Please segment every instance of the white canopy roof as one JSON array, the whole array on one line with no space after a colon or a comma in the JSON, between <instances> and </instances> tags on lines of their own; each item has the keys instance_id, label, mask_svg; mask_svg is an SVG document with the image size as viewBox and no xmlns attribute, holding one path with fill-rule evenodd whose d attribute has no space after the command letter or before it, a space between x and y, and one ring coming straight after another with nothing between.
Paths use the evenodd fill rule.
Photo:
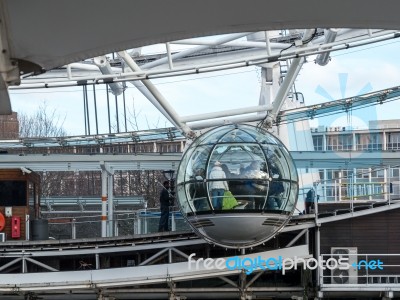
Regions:
<instances>
[{"instance_id":1,"label":"white canopy roof","mask_svg":"<svg viewBox=\"0 0 400 300\"><path fill-rule=\"evenodd\" d=\"M251 1L227 0L204 0L200 1L176 0L161 1L157 0L93 0L77 1L61 0L57 1L49 0L26 1L20 0L2 0L10 57L30 61L47 69L112 52L156 43L197 36L213 35L224 33L293 28L335 27L400 29L400 20L398 14L399 1L393 0L374 1L368 0L327 1L311 0L255 0Z\"/></svg>"}]
</instances>

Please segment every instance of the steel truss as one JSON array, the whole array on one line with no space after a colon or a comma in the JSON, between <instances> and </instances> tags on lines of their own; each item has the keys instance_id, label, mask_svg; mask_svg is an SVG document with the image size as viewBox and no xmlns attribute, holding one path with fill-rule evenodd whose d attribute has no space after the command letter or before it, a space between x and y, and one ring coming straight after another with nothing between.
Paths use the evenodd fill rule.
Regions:
<instances>
[{"instance_id":1,"label":"steel truss","mask_svg":"<svg viewBox=\"0 0 400 300\"><path fill-rule=\"evenodd\" d=\"M220 298L225 296L246 298L252 295L281 295L296 294L300 296L304 289L301 285L295 286L282 286L270 287L260 278L268 275L269 271L259 271L247 276L243 270L205 269L200 261L200 270L188 269L188 261L190 253L196 253L197 257L214 258L225 256L243 255L243 253L208 246L204 241L194 237L192 233L180 233L144 235L134 238L127 237L110 239L86 240L86 246L82 246L82 240L62 240L58 242L51 242L9 243L1 254L2 260L7 262L0 267L3 273L21 262L20 274L1 274L0 294L7 299L7 295L26 295L30 293L44 298L56 295L62 299L71 298L82 299L85 294L94 297L100 293L105 296L124 300L128 292L143 296L150 293L152 298L178 297L189 295L207 299L207 295L199 296L198 293L212 293L213 297ZM250 257L275 257L279 254L288 257L296 255L305 258L309 257L308 246L303 243L309 241L304 236L299 243L298 236L291 243L291 247L267 251L269 247L250 250L246 255ZM54 268L54 260L58 257L68 258L71 265L75 265L75 272ZM128 266L116 268L106 264L115 255L127 260ZM46 271L40 273L40 279L28 275L34 268L26 262L32 263ZM195 260L192 264L199 265ZM188 286L185 282L193 286Z\"/></svg>"},{"instance_id":2,"label":"steel truss","mask_svg":"<svg viewBox=\"0 0 400 300\"><path fill-rule=\"evenodd\" d=\"M317 214L293 217L290 223L277 238L253 249L242 251L212 247L191 232L177 232L108 238L49 241L15 242L5 242L1 255L2 261L0 279L0 293L4 299L21 299L28 296L50 299L55 296L59 299L95 299L100 295L117 299L129 299L133 296L142 298L146 297L180 299L179 297L214 298L230 297L245 299L264 296L281 298L296 297L301 298L306 289L301 284L290 286L280 285L272 287L267 284L271 271L257 271L247 276L243 270L220 270L188 269L188 260L191 253L196 253L196 258L205 257L217 258L244 254L248 257L274 257L278 255L285 257L308 257L309 230L346 218L352 218L389 210L399 209L400 202L388 205L381 205L360 211L351 211L336 218ZM361 290L361 285L337 286L324 283L321 296L333 292L337 295L341 291L358 294ZM368 291L377 292L385 290L387 284L371 283L368 287ZM119 257L119 265L110 265L113 257ZM59 259L69 261L68 265L57 263ZM30 273L40 271L40 279ZM395 292L400 289L392 284L390 289ZM282 245L276 250L267 250L276 248L276 244ZM3 274L11 271L15 274Z\"/></svg>"},{"instance_id":3,"label":"steel truss","mask_svg":"<svg viewBox=\"0 0 400 300\"><path fill-rule=\"evenodd\" d=\"M0 155L0 168L4 169L17 168L27 168L37 172L60 171L69 171L73 172L86 171L102 171L102 166L113 172L118 171L141 170L176 170L181 159L182 153L163 153L159 154L147 153L141 154L89 155L42 155L34 154L21 156L19 155L6 154ZM363 151L338 151L334 152L318 151L292 151L291 154L296 164L297 168L332 168L336 169L379 166L399 165L399 160L398 153L393 151L371 151L367 152Z\"/></svg>"},{"instance_id":4,"label":"steel truss","mask_svg":"<svg viewBox=\"0 0 400 300\"><path fill-rule=\"evenodd\" d=\"M4 140L0 141L0 147L4 149L9 149L20 150L24 149L60 147L66 149L74 147L95 146L102 147L106 145L135 145L147 143L152 143L159 144L165 142L176 142L184 144L185 137L178 128L163 128L159 129L132 132L109 134L62 137L36 138L24 138L17 140ZM393 101L397 101L400 96L400 86L390 88L361 95L327 102L320 104L305 106L297 108L279 111L276 115L274 123L276 125L304 120L308 120L336 113L344 113L363 108L368 106L379 105ZM194 121L223 117L224 114L214 113L212 114L203 114L193 117L183 117L181 121L193 120ZM231 115L249 112L244 109L228 110L226 112ZM262 106L251 108L249 111L263 112L267 107ZM259 115L258 118L266 118L268 114L264 112ZM200 124L191 127L198 130L203 126L199 123Z\"/></svg>"},{"instance_id":5,"label":"steel truss","mask_svg":"<svg viewBox=\"0 0 400 300\"><path fill-rule=\"evenodd\" d=\"M195 40L172 41L166 44L166 52L158 56L137 56L137 52L119 51L118 57L110 58L103 56L80 63L74 63L44 74L23 79L20 86L9 87L12 89L30 89L103 84L109 84L114 96L121 95L123 88L119 83L126 81L139 89L143 94L173 125L178 136L182 135L191 138L197 135L195 130L229 123L262 121L267 117L266 126L285 120L298 119L298 114L289 119L289 114L280 115L283 103L293 91L293 84L306 58L311 55L318 55L316 62L322 66L329 62L329 54L334 51L343 50L394 39L400 36L398 31L380 30L318 29L282 31L279 36L276 32L251 33L247 32L216 37L210 42ZM270 68L282 61L288 66L288 72L268 79L262 72L263 80L272 82L272 94L263 96L269 98L270 106L261 103L257 106L244 107L240 109L219 111L187 116L180 116L166 98L150 80L153 79L174 76L180 76L245 67L256 65L264 69ZM172 52L169 46L174 43L195 45L196 46L179 52ZM49 142L62 145L72 145L80 142L71 138L60 138ZM98 143L111 137L92 136L88 139ZM309 114L302 117L312 118L317 115L315 106L312 110L304 109ZM118 138L131 139L135 137L127 135ZM355 106L362 100L350 102ZM81 143L86 140L82 136ZM118 137L110 139L117 141Z\"/></svg>"}]
</instances>

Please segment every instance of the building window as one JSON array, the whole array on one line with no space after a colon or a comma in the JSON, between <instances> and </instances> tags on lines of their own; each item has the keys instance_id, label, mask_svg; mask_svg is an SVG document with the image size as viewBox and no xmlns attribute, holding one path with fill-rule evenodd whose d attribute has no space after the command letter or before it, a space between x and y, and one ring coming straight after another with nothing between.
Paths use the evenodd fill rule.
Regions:
<instances>
[{"instance_id":1,"label":"building window","mask_svg":"<svg viewBox=\"0 0 400 300\"><path fill-rule=\"evenodd\" d=\"M319 176L321 181L323 181L325 179L324 175L324 171L325 170L321 169L319 171Z\"/></svg>"},{"instance_id":2,"label":"building window","mask_svg":"<svg viewBox=\"0 0 400 300\"><path fill-rule=\"evenodd\" d=\"M323 135L315 135L314 137L313 135L313 140L314 150L317 151L322 151L323 149Z\"/></svg>"},{"instance_id":3,"label":"building window","mask_svg":"<svg viewBox=\"0 0 400 300\"><path fill-rule=\"evenodd\" d=\"M391 168L391 175L392 179L394 177L399 177L400 175L400 169L398 168Z\"/></svg>"},{"instance_id":4,"label":"building window","mask_svg":"<svg viewBox=\"0 0 400 300\"><path fill-rule=\"evenodd\" d=\"M357 169L356 174L356 178L363 179L368 179L369 177L369 169Z\"/></svg>"},{"instance_id":5,"label":"building window","mask_svg":"<svg viewBox=\"0 0 400 300\"><path fill-rule=\"evenodd\" d=\"M400 132L391 132L387 134L387 150L399 150L400 148Z\"/></svg>"},{"instance_id":6,"label":"building window","mask_svg":"<svg viewBox=\"0 0 400 300\"><path fill-rule=\"evenodd\" d=\"M384 176L384 170L382 169L378 169L380 170L375 170L371 172L371 177L374 178L383 178Z\"/></svg>"},{"instance_id":7,"label":"building window","mask_svg":"<svg viewBox=\"0 0 400 300\"><path fill-rule=\"evenodd\" d=\"M340 170L342 171L335 169L327 169L327 180L332 180L339 179L339 175L341 171L341 179L344 179L348 177L349 175L349 170Z\"/></svg>"},{"instance_id":8,"label":"building window","mask_svg":"<svg viewBox=\"0 0 400 300\"><path fill-rule=\"evenodd\" d=\"M327 138L327 150L336 151L348 150L352 150L353 146L353 139L351 134L337 134L333 135L328 135Z\"/></svg>"},{"instance_id":9,"label":"building window","mask_svg":"<svg viewBox=\"0 0 400 300\"><path fill-rule=\"evenodd\" d=\"M357 133L356 136L356 149L359 150L382 150L382 134L380 133Z\"/></svg>"}]
</instances>

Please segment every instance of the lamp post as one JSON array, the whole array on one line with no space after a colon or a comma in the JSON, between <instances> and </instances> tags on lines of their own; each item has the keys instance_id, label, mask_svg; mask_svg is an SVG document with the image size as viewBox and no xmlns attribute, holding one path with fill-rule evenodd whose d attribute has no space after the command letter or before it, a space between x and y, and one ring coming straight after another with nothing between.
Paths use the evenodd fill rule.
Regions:
<instances>
[{"instance_id":1,"label":"lamp post","mask_svg":"<svg viewBox=\"0 0 400 300\"><path fill-rule=\"evenodd\" d=\"M162 171L162 172L164 176L166 180L167 179L169 183L169 187L168 191L170 195L170 196L174 196L174 191L173 193L174 185L174 181L173 177L175 172L174 170L166 170Z\"/></svg>"},{"instance_id":2,"label":"lamp post","mask_svg":"<svg viewBox=\"0 0 400 300\"><path fill-rule=\"evenodd\" d=\"M162 171L162 172L164 176L166 180L167 179L169 183L169 187L168 191L171 195L171 191L173 190L173 184L170 184L173 182L173 178L175 171L173 170L166 170Z\"/></svg>"},{"instance_id":3,"label":"lamp post","mask_svg":"<svg viewBox=\"0 0 400 300\"><path fill-rule=\"evenodd\" d=\"M173 178L175 171L173 170L165 170L162 172L164 176L168 181L169 183L168 193L170 197L170 198L174 197L173 188L174 190ZM171 219L171 231L176 231L176 226L174 216L174 211L170 209ZM174 206L174 204L170 202L170 206Z\"/></svg>"},{"instance_id":4,"label":"lamp post","mask_svg":"<svg viewBox=\"0 0 400 300\"><path fill-rule=\"evenodd\" d=\"M162 172L165 178L169 181L171 181L175 172L174 170L166 170L162 171Z\"/></svg>"}]
</instances>

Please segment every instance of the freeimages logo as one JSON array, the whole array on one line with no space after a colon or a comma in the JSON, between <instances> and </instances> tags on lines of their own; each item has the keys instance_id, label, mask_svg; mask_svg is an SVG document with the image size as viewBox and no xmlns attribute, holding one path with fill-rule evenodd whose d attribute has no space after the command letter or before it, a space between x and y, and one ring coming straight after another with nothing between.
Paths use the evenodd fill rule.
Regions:
<instances>
[{"instance_id":1,"label":"freeimages logo","mask_svg":"<svg viewBox=\"0 0 400 300\"><path fill-rule=\"evenodd\" d=\"M379 269L383 270L383 263L379 260L361 260L357 263L349 264L349 259L345 257L335 258L332 257L325 260L322 256L315 258L300 258L296 256L293 258L284 258L281 256L276 257L262 258L261 256L253 257L244 257L236 256L225 259L226 258L219 258L215 259L211 258L200 258L196 260L193 258L197 255L193 252L188 258L188 270L199 270L203 269L210 270L222 270L226 269L231 270L245 270L245 274L250 274L257 269L262 270L280 270L284 276L287 270L297 270L299 266L305 269L314 270L318 268L325 270L327 269L332 270L338 269L347 270L351 267L361 269L361 268L372 270Z\"/></svg>"}]
</instances>

